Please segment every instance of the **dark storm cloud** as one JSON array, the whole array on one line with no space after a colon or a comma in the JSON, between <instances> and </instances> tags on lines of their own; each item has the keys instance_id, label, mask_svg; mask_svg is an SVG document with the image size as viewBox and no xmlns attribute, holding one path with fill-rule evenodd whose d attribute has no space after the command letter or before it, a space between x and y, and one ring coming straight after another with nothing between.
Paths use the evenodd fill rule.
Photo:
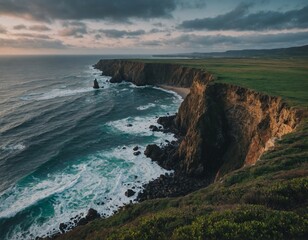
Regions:
<instances>
[{"instance_id":1,"label":"dark storm cloud","mask_svg":"<svg viewBox=\"0 0 308 240\"><path fill-rule=\"evenodd\" d=\"M117 21L123 21L129 18L140 18L145 19L163 17L170 17L172 12L178 7L184 5L187 1L183 0L129 0L76 0L72 1L64 0L29 0L25 1L5 0L0 0L0 15L2 14L11 15L38 20L50 21L56 19L111 19ZM202 5L203 0L188 1L190 3L185 5L191 7L197 7Z\"/></svg>"},{"instance_id":2,"label":"dark storm cloud","mask_svg":"<svg viewBox=\"0 0 308 240\"><path fill-rule=\"evenodd\" d=\"M202 8L206 6L206 1L204 0L178 0L177 2L179 7L182 8Z\"/></svg>"},{"instance_id":3,"label":"dark storm cloud","mask_svg":"<svg viewBox=\"0 0 308 240\"><path fill-rule=\"evenodd\" d=\"M268 11L262 11L255 13L249 13L249 9L251 6L251 4L246 4L242 3L235 8L231 11L225 14L212 18L207 18L190 20L182 22L178 27L184 29L197 30L201 30L205 29L210 30L237 30L241 31L248 30L270 30L277 29L275 30L298 28L308 28L308 5L302 8L297 10L291 10L286 12Z\"/></svg>"},{"instance_id":4,"label":"dark storm cloud","mask_svg":"<svg viewBox=\"0 0 308 240\"><path fill-rule=\"evenodd\" d=\"M108 29L102 29L98 32L105 34L106 37L113 38L133 37L138 37L136 36L144 35L146 32L144 30L128 31L124 30Z\"/></svg>"},{"instance_id":5,"label":"dark storm cloud","mask_svg":"<svg viewBox=\"0 0 308 240\"><path fill-rule=\"evenodd\" d=\"M0 48L11 48L38 49L64 49L68 47L61 42L62 41L55 40L35 39L24 38L16 39L1 39L0 37Z\"/></svg>"}]
</instances>

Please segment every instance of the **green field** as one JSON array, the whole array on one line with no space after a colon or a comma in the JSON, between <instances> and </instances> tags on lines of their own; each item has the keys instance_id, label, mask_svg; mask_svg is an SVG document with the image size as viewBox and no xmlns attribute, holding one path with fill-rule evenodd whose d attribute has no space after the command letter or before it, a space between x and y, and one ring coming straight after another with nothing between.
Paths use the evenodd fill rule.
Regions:
<instances>
[{"instance_id":1,"label":"green field","mask_svg":"<svg viewBox=\"0 0 308 240\"><path fill-rule=\"evenodd\" d=\"M86 239L90 240L106 239L129 240L166 239L170 240L205 239L307 239L308 233L308 120L306 111L304 119L294 132L285 136L277 142L275 148L265 153L254 166L245 167L224 176L222 180L183 197L151 200L138 204L127 206L117 214L108 219L98 220L77 228L73 231L59 237L59 239ZM141 60L161 63L170 62L193 67L205 69L213 73L218 81L247 87L272 95L281 96L292 105L306 109L308 105L308 65L307 59L210 59L206 60Z\"/></svg>"},{"instance_id":2,"label":"green field","mask_svg":"<svg viewBox=\"0 0 308 240\"><path fill-rule=\"evenodd\" d=\"M160 60L138 60L136 61L163 63L173 63L195 68L203 69L212 73L218 82L222 82L249 88L274 96L280 96L293 106L308 108L308 58L280 59L281 58L273 59L252 59L246 59L236 58L237 59L214 58L210 59L196 59L178 60L166 59Z\"/></svg>"}]
</instances>

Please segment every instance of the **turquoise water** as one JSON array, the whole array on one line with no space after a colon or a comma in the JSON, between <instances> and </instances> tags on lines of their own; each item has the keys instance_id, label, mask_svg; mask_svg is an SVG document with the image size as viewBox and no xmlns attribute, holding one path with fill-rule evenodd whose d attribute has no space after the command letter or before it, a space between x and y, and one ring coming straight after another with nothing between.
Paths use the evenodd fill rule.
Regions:
<instances>
[{"instance_id":1,"label":"turquoise water","mask_svg":"<svg viewBox=\"0 0 308 240\"><path fill-rule=\"evenodd\" d=\"M167 172L142 154L134 157L132 147L139 146L142 153L148 143L164 144L166 140L174 139L173 135L150 131L149 126L156 123L156 117L177 112L181 98L173 93L149 86L137 87L128 83L112 84L106 81L110 79L91 67L101 58L96 56L46 56L44 57L0 57L0 239L31 239L37 236L46 236L58 232L60 222L67 222L76 215L85 214L90 207L94 208L102 215L110 216L118 207L135 200L137 194L129 198L125 196L125 190L133 188L137 191L142 191L142 185ZM95 77L103 88L98 90L91 88Z\"/></svg>"}]
</instances>

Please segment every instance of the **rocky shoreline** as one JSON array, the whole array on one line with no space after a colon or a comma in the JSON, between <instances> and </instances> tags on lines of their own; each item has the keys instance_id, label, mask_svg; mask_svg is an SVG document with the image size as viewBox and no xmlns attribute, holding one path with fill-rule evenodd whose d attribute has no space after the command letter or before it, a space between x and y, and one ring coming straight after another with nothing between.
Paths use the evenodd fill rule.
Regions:
<instances>
[{"instance_id":1,"label":"rocky shoreline","mask_svg":"<svg viewBox=\"0 0 308 240\"><path fill-rule=\"evenodd\" d=\"M157 122L164 128L158 128L154 126L148 126L154 131L173 132L178 140L170 143L162 148L156 145L148 145L144 154L165 169L174 170L174 174L162 175L157 179L145 185L143 192L138 194L137 200L142 201L157 198L182 196L206 186L213 182L218 180L227 173L244 166L254 164L267 149L272 146L273 140L293 131L300 121L302 113L285 105L281 98L273 97L244 88L215 82L212 75L202 70L171 64L146 63L123 60L101 60L94 67L102 71L104 75L112 76L110 82L116 82L127 81L137 85L168 85L172 87L190 88L190 93L186 96L179 109L177 115L173 116L160 117ZM86 221L76 223L83 225Z\"/></svg>"},{"instance_id":2,"label":"rocky shoreline","mask_svg":"<svg viewBox=\"0 0 308 240\"><path fill-rule=\"evenodd\" d=\"M302 113L295 109L291 108L280 98L267 95L245 88L216 82L212 74L204 70L173 64L124 60L100 60L94 67L102 71L102 74L111 76L110 82L118 83L124 81L130 82L139 86L145 85L166 86L173 88L189 88L189 92L182 103L176 116L160 117L157 122L163 126L163 131L173 132L179 140L169 144L161 149L155 145L149 145L145 151L145 155L155 161L164 168L175 170L174 174L161 177L144 186L145 190L137 196L139 201L160 197L170 197L183 195L196 190L218 180L227 173L248 165L253 165L267 149L273 146L273 140L293 131L300 121Z\"/></svg>"},{"instance_id":3,"label":"rocky shoreline","mask_svg":"<svg viewBox=\"0 0 308 240\"><path fill-rule=\"evenodd\" d=\"M204 178L197 178L189 175L182 171L177 158L177 150L184 136L181 135L181 133L174 123L175 118L176 120L176 115L172 116L165 116L158 118L157 123L163 126L156 131L161 131L173 133L178 140L171 142L161 148L155 144L148 145L144 153L148 157L159 165L165 169L175 171L171 174L162 175L158 178L144 185L144 190L138 194L137 201L139 202L151 199L161 198L168 197L174 197L183 196L189 193L197 190L210 184L212 180Z\"/></svg>"}]
</instances>

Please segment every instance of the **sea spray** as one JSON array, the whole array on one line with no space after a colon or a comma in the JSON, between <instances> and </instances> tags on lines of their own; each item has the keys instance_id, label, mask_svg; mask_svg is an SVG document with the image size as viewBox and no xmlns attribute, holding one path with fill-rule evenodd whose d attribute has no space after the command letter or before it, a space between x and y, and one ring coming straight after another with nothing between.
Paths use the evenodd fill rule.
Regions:
<instances>
[{"instance_id":1,"label":"sea spray","mask_svg":"<svg viewBox=\"0 0 308 240\"><path fill-rule=\"evenodd\" d=\"M95 208L101 216L110 216L121 206L135 201L138 191L142 191L143 185L167 172L149 159L144 156L143 152L147 144L154 143L161 145L174 139L174 135L150 131L149 125L157 125L157 116L176 113L181 100L178 95L148 86L137 87L129 83L110 84L108 76L103 76L89 65L97 61L92 58L84 59L72 58L71 68L67 68L62 62L59 56L56 62L44 57L37 64L42 63L41 72L37 75L30 69L38 66L20 64L21 68L26 67L24 79L15 78L13 69L10 81L16 81L16 91L9 86L10 95L0 97L2 117L0 147L1 182L0 203L0 239L30 239L39 236L47 236L59 232L59 225L63 222L70 222L72 218L86 214L89 208ZM96 91L91 88L95 77L103 88ZM124 194L129 188L136 192L133 196L128 197ZM133 148L137 146L141 154L135 157Z\"/></svg>"}]
</instances>

